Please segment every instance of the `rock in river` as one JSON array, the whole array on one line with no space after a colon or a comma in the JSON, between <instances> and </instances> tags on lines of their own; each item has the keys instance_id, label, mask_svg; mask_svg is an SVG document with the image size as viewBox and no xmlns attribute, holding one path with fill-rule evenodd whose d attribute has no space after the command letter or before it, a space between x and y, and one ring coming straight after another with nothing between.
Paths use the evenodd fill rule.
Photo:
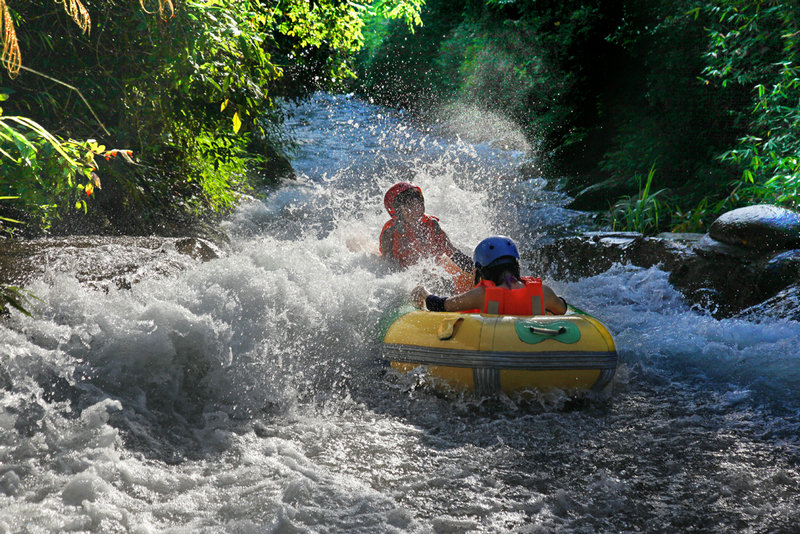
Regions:
<instances>
[{"instance_id":1,"label":"rock in river","mask_svg":"<svg viewBox=\"0 0 800 534\"><path fill-rule=\"evenodd\" d=\"M727 244L761 250L782 250L800 248L800 214L790 210L769 204L759 204L736 209L725 213L716 220L709 228L709 235L713 239Z\"/></svg>"}]
</instances>

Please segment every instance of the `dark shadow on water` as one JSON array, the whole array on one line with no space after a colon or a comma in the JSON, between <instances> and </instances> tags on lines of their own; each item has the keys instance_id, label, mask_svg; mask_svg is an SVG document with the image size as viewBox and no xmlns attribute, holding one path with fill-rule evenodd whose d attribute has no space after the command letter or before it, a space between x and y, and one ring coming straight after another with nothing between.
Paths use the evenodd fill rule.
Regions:
<instances>
[{"instance_id":1,"label":"dark shadow on water","mask_svg":"<svg viewBox=\"0 0 800 534\"><path fill-rule=\"evenodd\" d=\"M800 521L800 493L794 491L799 474L800 444L797 433L800 416L777 420L754 404L723 401L718 392L690 383L652 383L636 371L609 400L569 399L551 405L527 401L515 401L503 396L484 397L438 392L422 384L404 383L389 373L370 388L350 393L376 413L403 421L423 430L421 463L464 462L491 478L508 494L539 495L558 519L565 531L596 532L646 532L711 531L737 531L744 523L763 531L783 531L788 519ZM754 524L751 511L762 510Z\"/></svg>"}]
</instances>

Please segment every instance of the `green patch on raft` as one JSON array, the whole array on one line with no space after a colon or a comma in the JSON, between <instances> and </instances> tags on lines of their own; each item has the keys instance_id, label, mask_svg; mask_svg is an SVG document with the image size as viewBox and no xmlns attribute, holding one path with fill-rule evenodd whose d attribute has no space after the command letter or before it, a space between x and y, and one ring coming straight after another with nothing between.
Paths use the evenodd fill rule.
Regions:
<instances>
[{"instance_id":1,"label":"green patch on raft","mask_svg":"<svg viewBox=\"0 0 800 534\"><path fill-rule=\"evenodd\" d=\"M380 318L377 328L378 336L379 341L383 341L390 326L399 318L413 311L419 310L419 309L409 304L405 304L398 307L391 309Z\"/></svg>"},{"instance_id":2,"label":"green patch on raft","mask_svg":"<svg viewBox=\"0 0 800 534\"><path fill-rule=\"evenodd\" d=\"M574 323L567 321L561 321L542 323L531 320L520 320L515 323L515 330L520 340L529 344L536 344L549 339L555 340L562 343L571 344L578 342L581 338L580 329Z\"/></svg>"}]
</instances>

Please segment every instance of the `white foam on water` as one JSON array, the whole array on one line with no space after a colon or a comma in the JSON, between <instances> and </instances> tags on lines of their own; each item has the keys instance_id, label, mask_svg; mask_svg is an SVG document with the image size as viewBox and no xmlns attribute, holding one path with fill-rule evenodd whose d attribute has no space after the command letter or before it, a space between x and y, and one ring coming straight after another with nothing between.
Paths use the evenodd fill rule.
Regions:
<instances>
[{"instance_id":1,"label":"white foam on water","mask_svg":"<svg viewBox=\"0 0 800 534\"><path fill-rule=\"evenodd\" d=\"M606 323L614 334L618 349L624 362L668 374L674 379L712 381L707 387L728 387L758 390L763 402L790 401L800 407L800 394L795 393L800 382L800 323L786 320L763 322L741 319L716 319L704 310L691 307L668 282L668 274L657 267L647 269L617 265L608 272L564 287L567 299L578 307L595 315Z\"/></svg>"},{"instance_id":2,"label":"white foam on water","mask_svg":"<svg viewBox=\"0 0 800 534\"><path fill-rule=\"evenodd\" d=\"M536 181L499 181L519 160L519 154L442 138L404 122L403 117L350 98L321 95L296 110L301 178L278 187L263 201L244 202L224 226L232 239L228 255L169 276L144 279L127 290L95 291L65 271L29 285L43 301L33 319L14 312L0 330L0 531L267 532L465 532L676 530L714 524L727 531L752 523L773 531L797 517L796 415L761 409L772 404L798 405L799 325L786 321L719 320L686 304L661 270L616 266L606 274L574 282L550 281L557 292L606 323L614 334L622 361L617 396L606 405L570 407L566 398L545 399L531 407L509 400L441 395L381 370L376 332L383 313L401 303L434 265L419 265L404 273L390 273L373 253L384 221L383 192L396 180L411 177L424 188L427 211L437 216L455 244L468 253L485 235L508 231L528 253L539 217L568 224L574 216L556 206L560 198Z\"/></svg>"},{"instance_id":3,"label":"white foam on water","mask_svg":"<svg viewBox=\"0 0 800 534\"><path fill-rule=\"evenodd\" d=\"M377 323L389 305L399 304L432 264L416 267L410 275L389 273L369 250L350 250L353 236L375 241L384 219L381 194L355 201L374 205L363 213L349 208L353 192L330 192L330 187L306 180L286 187L264 203L249 202L231 219L232 253L169 278L144 280L128 290L92 291L68 274L56 274L29 287L43 302L32 319L14 313L10 329L2 329L3 354L9 354L8 367L21 366L11 380L19 398L6 398L2 421L8 429L4 461L26 467L7 470L7 504L0 516L12 531L31 522L47 529L177 531L315 528L370 531L414 530L414 514L359 478L340 474L343 465L315 457L307 449L321 427L333 433L342 422L327 423L328 417L295 415L298 405L333 398L335 406L346 403L348 389L376 386ZM417 179L433 199L445 191L462 205L471 198L448 175L439 183L421 173ZM263 414L291 427L291 437L258 438L248 424ZM453 241L470 239L466 222L475 214L450 208L463 222L453 226ZM21 428L17 414L32 398L40 407ZM63 401L49 401L52 377L60 379ZM37 493L44 496L35 507L21 505ZM209 462L195 459L201 450L216 456ZM248 456L247 465L239 466L239 454Z\"/></svg>"}]
</instances>

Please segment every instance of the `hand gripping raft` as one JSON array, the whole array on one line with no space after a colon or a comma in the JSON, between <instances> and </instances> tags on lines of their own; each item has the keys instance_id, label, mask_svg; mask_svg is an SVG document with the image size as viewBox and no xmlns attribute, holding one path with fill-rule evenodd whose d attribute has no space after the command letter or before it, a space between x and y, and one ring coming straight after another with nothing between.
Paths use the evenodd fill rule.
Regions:
<instances>
[{"instance_id":1,"label":"hand gripping raft","mask_svg":"<svg viewBox=\"0 0 800 534\"><path fill-rule=\"evenodd\" d=\"M383 356L396 370L409 371L421 365L426 366L429 374L458 389L473 390L480 394L534 390L544 391L556 388L570 392L611 391L618 363L618 357L612 336L602 323L589 315L581 314L554 316L519 316L428 312L407 307L395 312L383 337Z\"/></svg>"}]
</instances>

